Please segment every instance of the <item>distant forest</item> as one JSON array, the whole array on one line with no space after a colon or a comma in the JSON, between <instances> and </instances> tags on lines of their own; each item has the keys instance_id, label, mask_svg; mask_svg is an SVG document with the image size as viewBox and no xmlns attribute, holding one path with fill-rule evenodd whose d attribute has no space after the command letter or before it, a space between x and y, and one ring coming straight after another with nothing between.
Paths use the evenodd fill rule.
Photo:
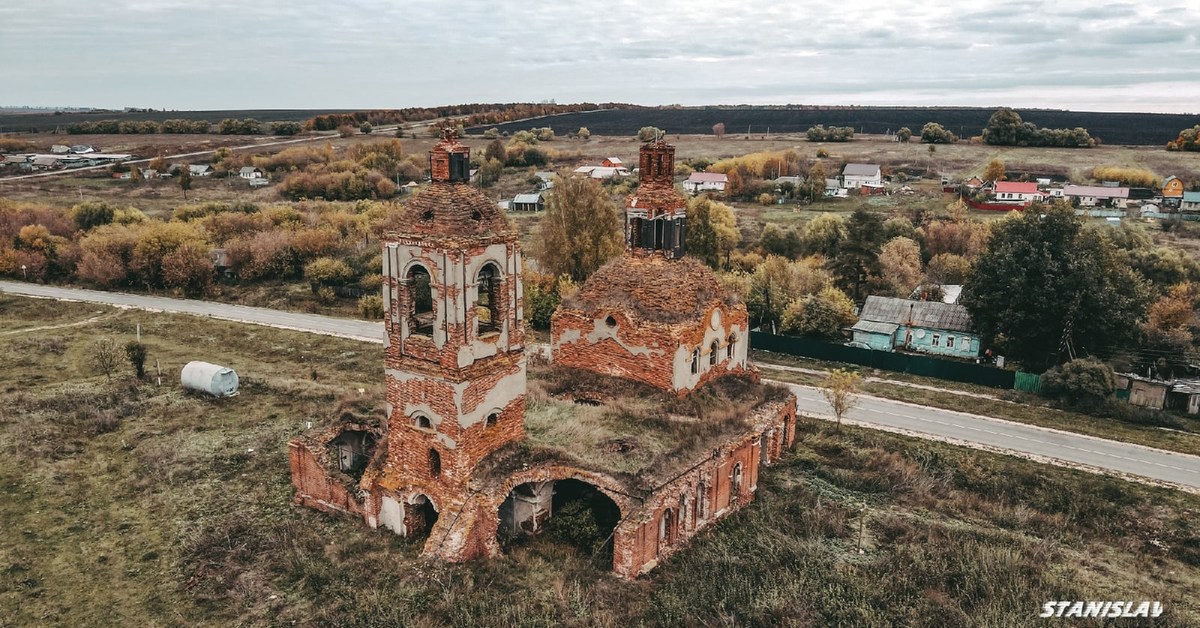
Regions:
<instances>
[{"instance_id":1,"label":"distant forest","mask_svg":"<svg viewBox=\"0 0 1200 628\"><path fill-rule=\"evenodd\" d=\"M853 127L856 133L881 134L908 127L917 135L927 122L937 122L964 140L981 133L995 108L838 107L687 107L683 108L637 108L564 114L530 121L493 125L498 129L511 133L533 127L551 126L556 135L566 135L586 126L592 135L636 135L639 129L646 126L658 127L670 133L711 134L714 124L724 123L727 135L778 133L802 133L814 125ZM1200 123L1200 115L1088 112L1035 109L1016 109L1023 120L1047 128L1084 128L1107 145L1164 145L1178 137L1181 130ZM468 132L481 133L491 126L469 127Z\"/></svg>"},{"instance_id":2,"label":"distant forest","mask_svg":"<svg viewBox=\"0 0 1200 628\"><path fill-rule=\"evenodd\" d=\"M573 105L483 105L509 115L548 109L565 109L569 112L523 121L469 126L470 133L480 133L493 126L510 133L535 127L549 126L561 137L585 127L597 135L635 135L641 127L654 126L672 133L709 134L716 123L724 123L727 135L775 133L802 133L813 126L852 127L856 133L881 134L908 127L917 135L926 122L936 122L963 139L980 134L995 108L843 107L768 107L764 106L698 107L634 107L630 105L603 103L600 110L570 112L570 108L596 108L596 104ZM0 112L0 133L65 131L73 123L101 120L161 122L170 119L207 120L214 124L224 119L252 118L264 122L307 122L319 117L375 117L387 111L278 109L272 110L170 111L28 113ZM1181 130L1200 124L1200 115L1090 112L1035 109L1017 109L1023 120L1047 128L1084 128L1104 144L1163 145L1177 138ZM434 115L466 116L476 112L468 106L430 109ZM429 119L425 116L405 116L415 119ZM339 116L335 114L360 114L355 116Z\"/></svg>"}]
</instances>

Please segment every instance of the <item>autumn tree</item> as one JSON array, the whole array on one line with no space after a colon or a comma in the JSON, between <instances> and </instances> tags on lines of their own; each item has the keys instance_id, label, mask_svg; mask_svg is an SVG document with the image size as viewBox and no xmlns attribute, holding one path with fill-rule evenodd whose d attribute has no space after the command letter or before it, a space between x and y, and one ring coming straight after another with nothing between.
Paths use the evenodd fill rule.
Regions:
<instances>
[{"instance_id":1,"label":"autumn tree","mask_svg":"<svg viewBox=\"0 0 1200 628\"><path fill-rule=\"evenodd\" d=\"M1072 353L1112 352L1133 343L1152 297L1147 282L1123 262L1121 253L1111 242L1084 226L1072 209L1058 204L1013 215L995 224L986 249L977 260L960 300L971 313L974 328L989 342L1030 369L1043 369L1070 358Z\"/></svg>"},{"instance_id":2,"label":"autumn tree","mask_svg":"<svg viewBox=\"0 0 1200 628\"><path fill-rule=\"evenodd\" d=\"M848 235L846 221L840 215L832 213L823 213L805 224L802 236L802 252L807 255L821 255L831 259L837 256L838 252Z\"/></svg>"},{"instance_id":3,"label":"autumn tree","mask_svg":"<svg viewBox=\"0 0 1200 628\"><path fill-rule=\"evenodd\" d=\"M800 186L797 192L800 196L812 202L816 201L823 198L825 189L825 180L827 176L826 170L822 164L817 162L809 168L804 181Z\"/></svg>"},{"instance_id":4,"label":"autumn tree","mask_svg":"<svg viewBox=\"0 0 1200 628\"><path fill-rule=\"evenodd\" d=\"M857 320L854 303L841 291L829 285L814 294L807 294L792 301L785 310L781 322L781 331L786 334L829 339L837 339L842 337L842 330L854 324Z\"/></svg>"},{"instance_id":5,"label":"autumn tree","mask_svg":"<svg viewBox=\"0 0 1200 628\"><path fill-rule=\"evenodd\" d=\"M917 285L921 278L922 268L920 247L916 242L906 237L898 236L884 243L880 249L878 258L880 270L880 283L889 296L906 297Z\"/></svg>"},{"instance_id":6,"label":"autumn tree","mask_svg":"<svg viewBox=\"0 0 1200 628\"><path fill-rule=\"evenodd\" d=\"M719 122L721 123L714 124L712 128L713 133L718 139L723 137L726 132L726 128L724 122Z\"/></svg>"},{"instance_id":7,"label":"autumn tree","mask_svg":"<svg viewBox=\"0 0 1200 628\"><path fill-rule=\"evenodd\" d=\"M794 259L802 253L803 249L802 237L796 227L792 226L785 229L775 224L767 224L760 235L759 244L763 254L767 256L775 255L788 259Z\"/></svg>"},{"instance_id":8,"label":"autumn tree","mask_svg":"<svg viewBox=\"0 0 1200 628\"><path fill-rule=\"evenodd\" d=\"M908 127L901 127L897 132L897 140L902 143L908 143L910 140L913 134L912 130Z\"/></svg>"},{"instance_id":9,"label":"autumn tree","mask_svg":"<svg viewBox=\"0 0 1200 628\"><path fill-rule=\"evenodd\" d=\"M1005 177L1005 167L1003 163L997 159L991 159L988 163L983 173L983 179L990 181L1002 181Z\"/></svg>"},{"instance_id":10,"label":"autumn tree","mask_svg":"<svg viewBox=\"0 0 1200 628\"><path fill-rule=\"evenodd\" d=\"M820 388L822 395L830 406L836 419L839 431L841 427L841 422L844 415L858 405L861 376L856 372L843 369L833 369L821 383Z\"/></svg>"},{"instance_id":11,"label":"autumn tree","mask_svg":"<svg viewBox=\"0 0 1200 628\"><path fill-rule=\"evenodd\" d=\"M971 270L971 261L963 256L950 253L942 253L932 257L926 266L925 279L927 283L942 285L962 285L967 279Z\"/></svg>"},{"instance_id":12,"label":"autumn tree","mask_svg":"<svg viewBox=\"0 0 1200 628\"><path fill-rule=\"evenodd\" d=\"M751 276L746 301L752 323L756 326L773 333L779 329L783 315L788 305L800 295L800 289L793 266L787 259L777 256L769 256L757 266Z\"/></svg>"},{"instance_id":13,"label":"autumn tree","mask_svg":"<svg viewBox=\"0 0 1200 628\"><path fill-rule=\"evenodd\" d=\"M541 269L554 275L566 275L576 282L582 282L605 263L623 251L624 241L620 219L604 189L595 179L572 177L565 179L556 179L553 191L548 195L545 214L539 224L537 235L533 242L533 253Z\"/></svg>"},{"instance_id":14,"label":"autumn tree","mask_svg":"<svg viewBox=\"0 0 1200 628\"><path fill-rule=\"evenodd\" d=\"M740 238L732 208L705 195L692 198L687 205L687 213L686 246L687 254L698 258L713 269L720 269L727 265L730 254L736 246Z\"/></svg>"},{"instance_id":15,"label":"autumn tree","mask_svg":"<svg viewBox=\"0 0 1200 628\"><path fill-rule=\"evenodd\" d=\"M507 152L503 143L498 139L494 139L485 146L483 153L483 158L485 161L490 160L497 160L502 163L506 161L507 157Z\"/></svg>"},{"instance_id":16,"label":"autumn tree","mask_svg":"<svg viewBox=\"0 0 1200 628\"><path fill-rule=\"evenodd\" d=\"M590 130L586 127L580 127L576 133L576 136L582 140L587 141L590 137Z\"/></svg>"},{"instance_id":17,"label":"autumn tree","mask_svg":"<svg viewBox=\"0 0 1200 628\"><path fill-rule=\"evenodd\" d=\"M941 124L934 122L928 122L922 127L921 134L921 139L923 143L930 144L948 144L957 142L958 138L953 133L946 129Z\"/></svg>"},{"instance_id":18,"label":"autumn tree","mask_svg":"<svg viewBox=\"0 0 1200 628\"><path fill-rule=\"evenodd\" d=\"M192 188L193 181L189 165L185 164L181 164L176 175L178 184L183 194L184 200L187 201L187 191Z\"/></svg>"},{"instance_id":19,"label":"autumn tree","mask_svg":"<svg viewBox=\"0 0 1200 628\"><path fill-rule=\"evenodd\" d=\"M191 239L161 256L161 272L163 286L179 289L188 297L199 297L204 295L211 286L214 272L214 267L209 252L209 247L201 241Z\"/></svg>"},{"instance_id":20,"label":"autumn tree","mask_svg":"<svg viewBox=\"0 0 1200 628\"><path fill-rule=\"evenodd\" d=\"M637 138L639 141L646 142L652 141L665 134L665 132L656 127L650 126L646 126L641 128L637 134Z\"/></svg>"},{"instance_id":21,"label":"autumn tree","mask_svg":"<svg viewBox=\"0 0 1200 628\"><path fill-rule=\"evenodd\" d=\"M502 174L504 166L502 161L495 159L487 159L480 164L478 174L480 187L489 187L498 182Z\"/></svg>"},{"instance_id":22,"label":"autumn tree","mask_svg":"<svg viewBox=\"0 0 1200 628\"><path fill-rule=\"evenodd\" d=\"M1185 151L1200 151L1200 124L1195 126L1181 130L1175 140L1168 142L1167 146L1168 150Z\"/></svg>"},{"instance_id":23,"label":"autumn tree","mask_svg":"<svg viewBox=\"0 0 1200 628\"><path fill-rule=\"evenodd\" d=\"M104 201L85 201L74 206L71 211L72 218L80 232L113 222L116 208Z\"/></svg>"}]
</instances>

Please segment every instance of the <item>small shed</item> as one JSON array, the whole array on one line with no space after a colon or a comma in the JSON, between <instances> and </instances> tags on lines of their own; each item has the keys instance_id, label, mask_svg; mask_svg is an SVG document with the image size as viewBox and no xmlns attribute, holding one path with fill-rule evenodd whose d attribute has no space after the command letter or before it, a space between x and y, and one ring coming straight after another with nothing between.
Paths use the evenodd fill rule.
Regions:
<instances>
[{"instance_id":1,"label":"small shed","mask_svg":"<svg viewBox=\"0 0 1200 628\"><path fill-rule=\"evenodd\" d=\"M544 210L545 207L543 197L539 191L535 193L517 194L512 201L511 208L517 211L531 211L535 212Z\"/></svg>"},{"instance_id":2,"label":"small shed","mask_svg":"<svg viewBox=\"0 0 1200 628\"><path fill-rule=\"evenodd\" d=\"M184 366L181 373L181 384L186 389L205 393L219 397L228 397L237 394L239 383L239 379L235 371L230 368L202 361L192 361Z\"/></svg>"}]
</instances>

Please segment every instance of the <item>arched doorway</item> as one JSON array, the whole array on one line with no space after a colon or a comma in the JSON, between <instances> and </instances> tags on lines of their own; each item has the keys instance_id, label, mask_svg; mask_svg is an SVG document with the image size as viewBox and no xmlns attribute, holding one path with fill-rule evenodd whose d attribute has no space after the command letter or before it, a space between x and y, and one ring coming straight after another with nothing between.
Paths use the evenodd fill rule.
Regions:
<instances>
[{"instance_id":1,"label":"arched doorway","mask_svg":"<svg viewBox=\"0 0 1200 628\"><path fill-rule=\"evenodd\" d=\"M498 540L505 550L526 544L533 546L544 543L569 546L585 556L593 557L598 564L611 564L613 556L613 532L621 517L620 509L615 502L590 482L572 479L524 483L514 487L499 508Z\"/></svg>"},{"instance_id":2,"label":"arched doorway","mask_svg":"<svg viewBox=\"0 0 1200 628\"><path fill-rule=\"evenodd\" d=\"M408 538L419 539L428 537L439 516L436 506L426 495L418 495L405 507L405 521Z\"/></svg>"},{"instance_id":3,"label":"arched doorway","mask_svg":"<svg viewBox=\"0 0 1200 628\"><path fill-rule=\"evenodd\" d=\"M379 514L379 525L392 530L398 534L410 539L423 539L428 537L439 516L435 505L426 495L417 495L408 500L388 495L384 495L381 501L381 506Z\"/></svg>"}]
</instances>

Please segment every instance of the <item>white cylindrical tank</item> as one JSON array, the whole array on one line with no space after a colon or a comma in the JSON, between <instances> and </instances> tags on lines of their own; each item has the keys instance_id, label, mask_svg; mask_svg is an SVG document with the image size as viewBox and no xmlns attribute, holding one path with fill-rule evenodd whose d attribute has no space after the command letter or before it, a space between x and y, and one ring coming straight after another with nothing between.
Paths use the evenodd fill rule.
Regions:
<instances>
[{"instance_id":1,"label":"white cylindrical tank","mask_svg":"<svg viewBox=\"0 0 1200 628\"><path fill-rule=\"evenodd\" d=\"M186 389L203 392L219 397L228 397L237 393L239 382L236 372L230 368L201 361L192 361L184 366L181 373L181 384Z\"/></svg>"}]
</instances>

